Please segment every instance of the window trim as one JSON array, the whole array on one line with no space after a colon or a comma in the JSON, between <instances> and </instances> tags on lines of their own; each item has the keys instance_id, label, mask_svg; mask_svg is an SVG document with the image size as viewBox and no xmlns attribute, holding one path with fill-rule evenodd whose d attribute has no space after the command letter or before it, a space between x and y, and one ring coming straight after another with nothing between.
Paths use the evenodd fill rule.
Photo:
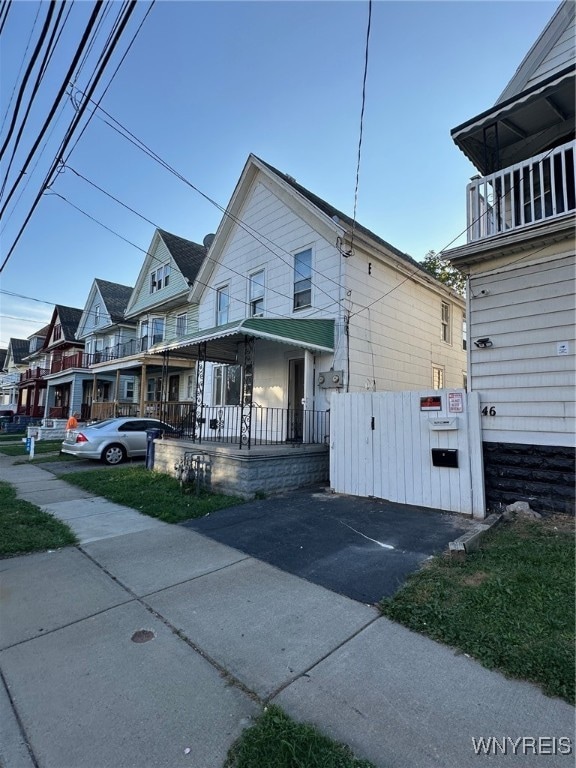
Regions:
<instances>
[{"instance_id":1,"label":"window trim","mask_svg":"<svg viewBox=\"0 0 576 768\"><path fill-rule=\"evenodd\" d=\"M450 302L443 300L441 302L441 339L444 343L451 344L451 320L452 314Z\"/></svg>"},{"instance_id":2,"label":"window trim","mask_svg":"<svg viewBox=\"0 0 576 768\"><path fill-rule=\"evenodd\" d=\"M187 335L188 316L186 311L175 316L175 338L181 338ZM180 328L179 330L179 321L183 319L183 330Z\"/></svg>"},{"instance_id":3,"label":"window trim","mask_svg":"<svg viewBox=\"0 0 576 768\"><path fill-rule=\"evenodd\" d=\"M229 406L236 406L241 404L242 396L242 384L243 370L241 365L235 364L218 364L213 366L212 379L212 405L220 407ZM226 402L226 395L228 388L226 385L228 378L228 371L232 368L237 368L240 378L239 383L238 402Z\"/></svg>"},{"instance_id":4,"label":"window trim","mask_svg":"<svg viewBox=\"0 0 576 768\"><path fill-rule=\"evenodd\" d=\"M312 284L313 262L313 250L312 246L308 246L293 253L293 303L292 311L297 312L304 309L307 309L313 306L312 297ZM310 261L309 268L310 273L309 277L304 277L296 271L296 261L299 256L309 252ZM297 297L309 292L309 302L305 304L301 304L297 306ZM310 285L304 290L296 290L298 285L306 282Z\"/></svg>"},{"instance_id":5,"label":"window trim","mask_svg":"<svg viewBox=\"0 0 576 768\"><path fill-rule=\"evenodd\" d=\"M230 284L226 283L216 288L215 317L215 325L218 326L224 325L229 322L230 298ZM225 318L223 321L222 318L224 311L220 309L220 296L227 296L227 305L225 309Z\"/></svg>"},{"instance_id":6,"label":"window trim","mask_svg":"<svg viewBox=\"0 0 576 768\"><path fill-rule=\"evenodd\" d=\"M440 390L445 388L445 366L437 364L432 364L432 387L435 391ZM436 375L437 371L440 375L440 378L439 382L440 386L436 386Z\"/></svg>"},{"instance_id":7,"label":"window trim","mask_svg":"<svg viewBox=\"0 0 576 768\"><path fill-rule=\"evenodd\" d=\"M260 268L248 274L248 297L249 317L263 317L265 310L266 277L266 272L265 268ZM261 295L254 295L253 290L254 283L253 278L258 275L262 275ZM261 302L261 311L255 311L256 305Z\"/></svg>"}]
</instances>

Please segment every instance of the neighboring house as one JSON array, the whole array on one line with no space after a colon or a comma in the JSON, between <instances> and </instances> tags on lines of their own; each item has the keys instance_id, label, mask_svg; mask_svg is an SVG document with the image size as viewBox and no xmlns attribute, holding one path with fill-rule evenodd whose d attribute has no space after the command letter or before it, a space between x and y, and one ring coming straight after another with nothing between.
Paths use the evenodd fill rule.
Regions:
<instances>
[{"instance_id":1,"label":"neighboring house","mask_svg":"<svg viewBox=\"0 0 576 768\"><path fill-rule=\"evenodd\" d=\"M463 347L465 301L426 272L421 265L301 186L291 177L250 155L204 262L190 291L190 305L198 315L198 331L178 340L154 346L154 350L199 360L195 422L184 427L191 436L242 445L327 443L329 432L328 413L331 397L346 391L401 390L463 386L466 356Z\"/></svg>"},{"instance_id":2,"label":"neighboring house","mask_svg":"<svg viewBox=\"0 0 576 768\"><path fill-rule=\"evenodd\" d=\"M453 140L480 172L468 186L468 243L445 253L454 265L468 274L469 320L469 388L478 391L482 402L485 479L488 505L494 507L519 500L528 501L535 510L574 512L575 480L574 468L575 306L575 5L573 0L563 1L493 107L452 130Z\"/></svg>"},{"instance_id":3,"label":"neighboring house","mask_svg":"<svg viewBox=\"0 0 576 768\"><path fill-rule=\"evenodd\" d=\"M125 308L122 343L114 345L98 360L93 350L89 369L99 378L121 376L126 383L132 379L133 385L131 392L124 390L122 413L128 415L170 416L172 421L179 420L194 398L195 373L193 361L175 354L154 355L150 350L154 346L181 338L198 328L197 308L188 303L189 287L195 280L206 253L206 247L159 229L154 234L134 288ZM102 411L98 403L92 416L100 417ZM130 399L133 405L128 408Z\"/></svg>"},{"instance_id":4,"label":"neighboring house","mask_svg":"<svg viewBox=\"0 0 576 768\"><path fill-rule=\"evenodd\" d=\"M49 329L48 325L30 335L26 341L27 349L21 360L27 367L21 372L18 387L18 393L17 414L34 418L41 418L44 414L46 395L46 384L45 377L49 371L49 355L44 351L44 346Z\"/></svg>"},{"instance_id":5,"label":"neighboring house","mask_svg":"<svg viewBox=\"0 0 576 768\"><path fill-rule=\"evenodd\" d=\"M74 412L80 412L83 394L87 381L92 381L92 377L83 362L83 353L84 341L76 341L76 334L83 310L62 305L55 306L42 351L49 359L49 371L44 377L46 389L46 401L43 417L54 419L66 419Z\"/></svg>"},{"instance_id":6,"label":"neighboring house","mask_svg":"<svg viewBox=\"0 0 576 768\"><path fill-rule=\"evenodd\" d=\"M97 364L125 357L135 352L136 324L124 319L124 314L132 293L131 287L99 279L94 279L76 334L77 340L84 342L83 368L89 368ZM101 419L119 415L131 415L134 408L135 378L130 372L126 374L119 367L113 373L93 373L90 380L84 380L80 413L83 419Z\"/></svg>"},{"instance_id":7,"label":"neighboring house","mask_svg":"<svg viewBox=\"0 0 576 768\"><path fill-rule=\"evenodd\" d=\"M3 409L10 410L16 412L18 404L18 385L20 381L20 375L28 368L27 364L23 360L29 352L29 341L25 339L10 338L0 376L0 395Z\"/></svg>"}]
</instances>

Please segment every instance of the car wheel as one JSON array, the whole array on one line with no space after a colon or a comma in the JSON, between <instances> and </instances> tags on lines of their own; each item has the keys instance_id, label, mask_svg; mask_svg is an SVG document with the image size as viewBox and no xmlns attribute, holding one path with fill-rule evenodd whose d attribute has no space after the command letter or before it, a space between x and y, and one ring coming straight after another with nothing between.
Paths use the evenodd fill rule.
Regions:
<instances>
[{"instance_id":1,"label":"car wheel","mask_svg":"<svg viewBox=\"0 0 576 768\"><path fill-rule=\"evenodd\" d=\"M126 459L126 452L123 446L118 444L111 444L104 449L101 456L101 460L108 465L116 465L122 462Z\"/></svg>"}]
</instances>

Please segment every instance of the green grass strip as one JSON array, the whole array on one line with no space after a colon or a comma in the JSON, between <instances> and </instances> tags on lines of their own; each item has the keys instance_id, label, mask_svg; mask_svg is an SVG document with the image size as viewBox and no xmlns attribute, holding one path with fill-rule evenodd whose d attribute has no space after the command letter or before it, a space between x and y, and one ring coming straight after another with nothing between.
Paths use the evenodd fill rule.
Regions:
<instances>
[{"instance_id":1,"label":"green grass strip","mask_svg":"<svg viewBox=\"0 0 576 768\"><path fill-rule=\"evenodd\" d=\"M480 549L460 562L445 556L436 557L421 571L413 575L396 595L381 602L380 609L386 616L430 637L455 647L477 659L487 667L497 669L510 676L540 684L546 693L573 702L575 694L574 536L566 522L555 529L550 521L517 521L496 527L483 538Z\"/></svg>"},{"instance_id":2,"label":"green grass strip","mask_svg":"<svg viewBox=\"0 0 576 768\"><path fill-rule=\"evenodd\" d=\"M77 539L68 526L29 502L17 498L16 492L8 483L0 482L0 529L2 533L0 540L0 556L13 555L42 550L59 548L77 543Z\"/></svg>"},{"instance_id":3,"label":"green grass strip","mask_svg":"<svg viewBox=\"0 0 576 768\"><path fill-rule=\"evenodd\" d=\"M106 498L116 503L134 508L140 512L168 523L178 523L188 519L200 517L217 510L244 502L240 498L218 494L201 493L198 497L189 486L182 490L177 480L165 474L147 470L141 466L129 466L120 468L91 470L68 474L64 477L66 481L82 488L87 491Z\"/></svg>"},{"instance_id":4,"label":"green grass strip","mask_svg":"<svg viewBox=\"0 0 576 768\"><path fill-rule=\"evenodd\" d=\"M62 444L62 440L53 441L35 441L35 454L50 453L57 453L60 451ZM24 441L17 445L0 445L0 453L10 456L27 456L27 454Z\"/></svg>"},{"instance_id":5,"label":"green grass strip","mask_svg":"<svg viewBox=\"0 0 576 768\"><path fill-rule=\"evenodd\" d=\"M323 735L313 726L295 722L276 706L270 706L261 715L254 726L246 730L230 749L224 768L374 768L373 764L365 760L355 758L348 747L337 743Z\"/></svg>"}]
</instances>

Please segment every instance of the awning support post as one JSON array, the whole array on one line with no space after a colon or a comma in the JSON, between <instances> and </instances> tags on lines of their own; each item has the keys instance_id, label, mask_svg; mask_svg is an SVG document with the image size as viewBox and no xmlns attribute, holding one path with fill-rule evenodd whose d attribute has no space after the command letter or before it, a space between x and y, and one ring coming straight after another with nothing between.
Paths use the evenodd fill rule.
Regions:
<instances>
[{"instance_id":1,"label":"awning support post","mask_svg":"<svg viewBox=\"0 0 576 768\"><path fill-rule=\"evenodd\" d=\"M239 447L241 450L244 445L250 450L251 442L251 424L253 397L253 375L254 353L254 337L244 336L244 359L242 389L242 398L241 431Z\"/></svg>"},{"instance_id":2,"label":"awning support post","mask_svg":"<svg viewBox=\"0 0 576 768\"><path fill-rule=\"evenodd\" d=\"M196 397L194 425L192 438L195 443L196 437L198 434L198 442L202 441L203 412L204 404L204 388L205 374L206 352L206 342L199 343L198 352L198 359L196 367Z\"/></svg>"}]
</instances>

